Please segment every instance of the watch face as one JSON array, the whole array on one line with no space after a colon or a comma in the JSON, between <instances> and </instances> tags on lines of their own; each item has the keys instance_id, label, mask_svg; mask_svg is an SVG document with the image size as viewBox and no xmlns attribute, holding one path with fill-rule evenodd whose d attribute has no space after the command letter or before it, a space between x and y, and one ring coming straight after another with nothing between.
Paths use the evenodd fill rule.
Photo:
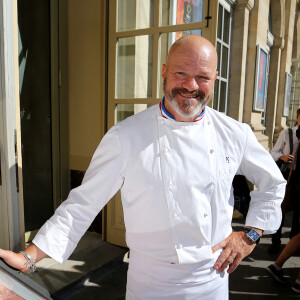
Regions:
<instances>
[{"instance_id":1,"label":"watch face","mask_svg":"<svg viewBox=\"0 0 300 300\"><path fill-rule=\"evenodd\" d=\"M252 228L248 234L247 234L250 239L254 242L256 242L260 237L259 233L253 229Z\"/></svg>"}]
</instances>

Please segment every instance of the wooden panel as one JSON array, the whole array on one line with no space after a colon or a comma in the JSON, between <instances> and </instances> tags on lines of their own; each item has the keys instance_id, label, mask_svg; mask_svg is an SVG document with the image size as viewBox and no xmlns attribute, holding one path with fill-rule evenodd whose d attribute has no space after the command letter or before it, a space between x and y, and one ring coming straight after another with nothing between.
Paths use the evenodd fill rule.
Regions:
<instances>
[{"instance_id":1,"label":"wooden panel","mask_svg":"<svg viewBox=\"0 0 300 300\"><path fill-rule=\"evenodd\" d=\"M123 215L123 210L121 200L120 192L118 192L114 198L110 200L110 201L107 206L107 241L113 244L119 245L125 247L127 247L125 240L125 227Z\"/></svg>"}]
</instances>

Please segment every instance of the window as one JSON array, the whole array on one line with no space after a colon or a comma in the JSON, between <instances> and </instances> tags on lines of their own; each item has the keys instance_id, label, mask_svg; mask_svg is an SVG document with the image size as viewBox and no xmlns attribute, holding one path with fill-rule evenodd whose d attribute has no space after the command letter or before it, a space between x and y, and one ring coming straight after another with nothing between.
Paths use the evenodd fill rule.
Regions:
<instances>
[{"instance_id":1,"label":"window","mask_svg":"<svg viewBox=\"0 0 300 300\"><path fill-rule=\"evenodd\" d=\"M293 59L292 62L291 75L292 73L292 81L290 98L289 109L289 114L287 120L287 124L289 127L293 127L295 122L296 114L297 109L300 107L300 60L298 59Z\"/></svg>"},{"instance_id":2,"label":"window","mask_svg":"<svg viewBox=\"0 0 300 300\"><path fill-rule=\"evenodd\" d=\"M202 30L206 27L206 34L211 34L208 29L208 0L115 0L110 2L109 46L108 79L108 127L109 127L129 116L159 102L163 94L161 75L161 65L165 62L168 51L174 41L183 35L190 34L197 34L202 35Z\"/></svg>"},{"instance_id":3,"label":"window","mask_svg":"<svg viewBox=\"0 0 300 300\"><path fill-rule=\"evenodd\" d=\"M270 2L269 9L268 22L267 41L267 45L266 49L267 53L267 60L266 79L265 93L264 102L264 108L261 114L261 124L265 126L266 124L266 117L267 97L267 92L269 73L269 69L270 53L270 49L273 45L274 37L272 34L272 15L271 4Z\"/></svg>"},{"instance_id":4,"label":"window","mask_svg":"<svg viewBox=\"0 0 300 300\"><path fill-rule=\"evenodd\" d=\"M266 115L267 99L267 95L269 74L269 70L270 52L270 48L271 48L273 44L274 38L271 32L269 30L267 33L267 45L266 49L267 53L267 63L266 74L265 81L266 79L265 88L264 103L264 107L261 114L261 124L265 126L266 124Z\"/></svg>"},{"instance_id":5,"label":"window","mask_svg":"<svg viewBox=\"0 0 300 300\"><path fill-rule=\"evenodd\" d=\"M228 3L224 1L220 1L219 6L218 13L217 36L217 45L216 45L218 57L218 66L217 64L218 75L215 84L214 93L214 97L213 108L221 112L227 113L228 90L229 70L229 64L231 41L231 35L232 13L232 8Z\"/></svg>"}]
</instances>

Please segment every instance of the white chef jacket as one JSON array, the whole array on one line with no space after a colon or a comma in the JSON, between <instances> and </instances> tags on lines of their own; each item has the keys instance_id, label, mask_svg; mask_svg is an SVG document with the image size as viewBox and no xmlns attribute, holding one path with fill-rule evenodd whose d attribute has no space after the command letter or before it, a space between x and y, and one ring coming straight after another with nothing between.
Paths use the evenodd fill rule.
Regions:
<instances>
[{"instance_id":1,"label":"white chef jacket","mask_svg":"<svg viewBox=\"0 0 300 300\"><path fill-rule=\"evenodd\" d=\"M289 130L287 129L281 131L277 140L273 148L270 153L274 160L277 161L281 156L285 155L290 154ZM292 128L293 135L292 133L293 139L293 151L291 154L294 155L298 144L298 139L296 135L296 130L298 129L298 125Z\"/></svg>"},{"instance_id":2,"label":"white chef jacket","mask_svg":"<svg viewBox=\"0 0 300 300\"><path fill-rule=\"evenodd\" d=\"M33 241L40 249L59 262L64 262L72 252L94 218L114 194L121 188L121 192L126 230L127 245L136 256L167 264L190 265L198 264L203 266L203 272L214 265L218 255L212 253L211 248L226 238L232 231L231 224L234 202L232 187L232 180L236 173L244 175L259 188L251 192L251 201L245 225L260 228L267 234L274 233L281 223L281 205L286 183L269 153L260 145L248 125L240 123L206 106L204 117L198 122L178 122L162 117L158 104L148 109L124 120L111 128L102 140L95 153L83 181L82 185L71 191L69 197L56 211L54 215L42 227Z\"/></svg>"}]
</instances>

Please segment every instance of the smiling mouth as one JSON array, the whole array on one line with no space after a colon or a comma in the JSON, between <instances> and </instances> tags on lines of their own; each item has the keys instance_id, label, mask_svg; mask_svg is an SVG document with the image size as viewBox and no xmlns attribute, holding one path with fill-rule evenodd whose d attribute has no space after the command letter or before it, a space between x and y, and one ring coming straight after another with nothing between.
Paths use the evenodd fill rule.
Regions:
<instances>
[{"instance_id":1,"label":"smiling mouth","mask_svg":"<svg viewBox=\"0 0 300 300\"><path fill-rule=\"evenodd\" d=\"M197 98L199 97L199 93L198 92L190 93L187 94L180 91L177 91L177 93L181 96L185 98Z\"/></svg>"}]
</instances>

